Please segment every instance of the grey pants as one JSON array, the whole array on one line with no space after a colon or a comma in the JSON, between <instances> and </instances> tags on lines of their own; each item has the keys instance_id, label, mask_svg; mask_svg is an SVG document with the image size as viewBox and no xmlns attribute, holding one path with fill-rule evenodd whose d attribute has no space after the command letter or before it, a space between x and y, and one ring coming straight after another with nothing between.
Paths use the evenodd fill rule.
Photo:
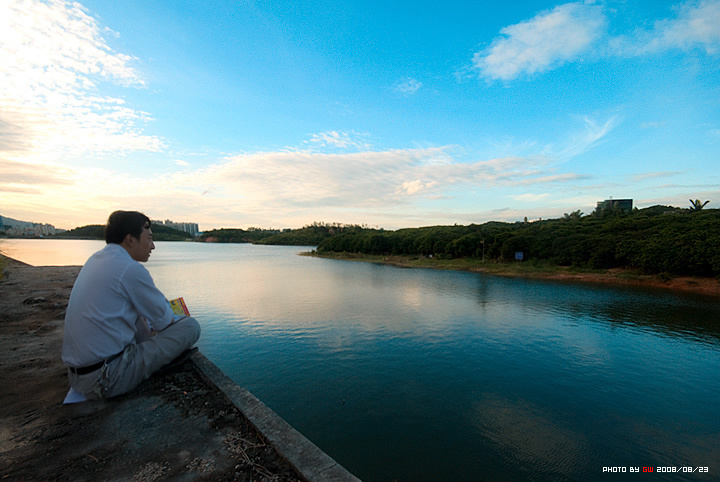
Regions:
<instances>
[{"instance_id":1,"label":"grey pants","mask_svg":"<svg viewBox=\"0 0 720 482\"><path fill-rule=\"evenodd\" d=\"M198 339L200 334L200 325L193 317L186 317L141 342L135 342L127 346L122 355L96 371L83 375L78 375L68 371L70 386L81 393L89 400L106 398L121 395L135 388L139 383L148 378L157 370L171 361L184 351L192 347Z\"/></svg>"}]
</instances>

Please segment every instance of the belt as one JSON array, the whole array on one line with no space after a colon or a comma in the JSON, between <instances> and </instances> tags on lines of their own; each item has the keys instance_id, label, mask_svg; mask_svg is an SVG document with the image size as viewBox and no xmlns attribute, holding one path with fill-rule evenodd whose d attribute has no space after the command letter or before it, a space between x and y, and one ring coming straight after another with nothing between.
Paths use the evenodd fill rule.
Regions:
<instances>
[{"instance_id":1,"label":"belt","mask_svg":"<svg viewBox=\"0 0 720 482\"><path fill-rule=\"evenodd\" d=\"M71 372L78 375L83 375L91 373L101 368L106 364L114 360L123 354L124 350L106 359L91 365L86 366L82 367L68 367Z\"/></svg>"}]
</instances>

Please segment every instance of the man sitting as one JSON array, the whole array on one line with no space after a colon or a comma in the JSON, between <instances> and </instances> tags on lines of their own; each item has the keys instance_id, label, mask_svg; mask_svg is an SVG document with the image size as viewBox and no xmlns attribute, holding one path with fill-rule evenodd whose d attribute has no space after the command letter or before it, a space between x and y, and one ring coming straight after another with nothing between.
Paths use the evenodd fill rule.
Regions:
<instances>
[{"instance_id":1,"label":"man sitting","mask_svg":"<svg viewBox=\"0 0 720 482\"><path fill-rule=\"evenodd\" d=\"M160 368L194 345L200 334L200 324L190 316L174 321L173 312L166 298L156 287L147 269L139 263L147 261L154 247L150 219L140 212L117 211L111 214L105 227L106 246L91 256L81 270L73 287L66 312L62 353L63 362L68 366L70 386L89 400L117 396L129 391Z\"/></svg>"}]
</instances>

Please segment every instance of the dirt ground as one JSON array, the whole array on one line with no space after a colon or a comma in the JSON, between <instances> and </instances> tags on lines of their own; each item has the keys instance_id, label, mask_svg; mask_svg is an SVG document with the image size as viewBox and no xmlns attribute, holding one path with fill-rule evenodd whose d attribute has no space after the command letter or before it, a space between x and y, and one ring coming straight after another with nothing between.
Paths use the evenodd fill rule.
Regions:
<instances>
[{"instance_id":1,"label":"dirt ground","mask_svg":"<svg viewBox=\"0 0 720 482\"><path fill-rule=\"evenodd\" d=\"M205 382L189 360L152 377L129 394L107 401L62 405L68 389L67 372L60 358L64 312L79 267L33 267L8 259L0 284L0 418L0 480L197 480L286 481L303 479L275 451L216 387Z\"/></svg>"}]
</instances>

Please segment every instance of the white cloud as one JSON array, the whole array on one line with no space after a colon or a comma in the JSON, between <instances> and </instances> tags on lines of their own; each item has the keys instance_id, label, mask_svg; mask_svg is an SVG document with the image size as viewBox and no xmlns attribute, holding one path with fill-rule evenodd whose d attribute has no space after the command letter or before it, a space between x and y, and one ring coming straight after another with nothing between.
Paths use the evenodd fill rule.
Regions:
<instances>
[{"instance_id":1,"label":"white cloud","mask_svg":"<svg viewBox=\"0 0 720 482\"><path fill-rule=\"evenodd\" d=\"M0 4L0 30L3 40L2 58L5 64L14 66L24 74L32 74L32 82L43 82L50 86L74 87L78 84L88 87L93 85L92 74L120 81L124 85L144 84L143 80L129 64L134 58L113 52L106 44L94 19L85 13L81 5L61 0L47 0L16 1L10 0ZM34 79L37 67L47 68L45 79ZM89 76L79 78L78 74L84 74Z\"/></svg>"},{"instance_id":2,"label":"white cloud","mask_svg":"<svg viewBox=\"0 0 720 482\"><path fill-rule=\"evenodd\" d=\"M630 177L630 182L638 182L653 179L658 179L678 176L683 173L680 171L665 171L661 172L654 172L642 173L636 174Z\"/></svg>"},{"instance_id":3,"label":"white cloud","mask_svg":"<svg viewBox=\"0 0 720 482\"><path fill-rule=\"evenodd\" d=\"M265 152L236 156L201 170L176 173L166 183L175 187L206 192L206 196L231 200L233 205L272 212L323 207L357 209L394 207L410 202L409 196L435 196L472 187L490 189L502 186L572 182L583 177L573 173L557 173L535 160L524 158L505 158L469 163L453 162L448 147L330 154L295 151L287 152ZM437 159L446 159L442 164Z\"/></svg>"},{"instance_id":4,"label":"white cloud","mask_svg":"<svg viewBox=\"0 0 720 482\"><path fill-rule=\"evenodd\" d=\"M353 148L358 149L369 149L371 146L369 142L360 134L353 132L352 133L332 131L328 131L311 135L309 140L304 144L309 144L315 147L326 147L342 149L349 149Z\"/></svg>"},{"instance_id":5,"label":"white cloud","mask_svg":"<svg viewBox=\"0 0 720 482\"><path fill-rule=\"evenodd\" d=\"M629 57L661 53L673 49L689 50L699 48L711 55L716 55L720 50L720 0L702 0L682 3L675 7L676 17L656 21L652 29L637 29L630 35L607 36L608 17L602 6L587 2L568 3L538 14L529 20L505 27L499 32L503 35L496 39L486 48L474 54L471 65L483 77L490 80L512 80L521 76L544 72L585 56L612 56Z\"/></svg>"},{"instance_id":6,"label":"white cloud","mask_svg":"<svg viewBox=\"0 0 720 482\"><path fill-rule=\"evenodd\" d=\"M395 91L405 95L411 95L416 93L423 85L423 83L413 78L405 78L400 82L395 85L394 89Z\"/></svg>"},{"instance_id":7,"label":"white cloud","mask_svg":"<svg viewBox=\"0 0 720 482\"><path fill-rule=\"evenodd\" d=\"M530 20L506 27L501 30L502 37L494 40L489 47L475 54L473 60L474 67L479 70L482 76L490 79L511 80L523 74L532 74L545 71L577 58L604 34L607 22L602 7L579 2L557 6L552 10L540 13Z\"/></svg>"},{"instance_id":8,"label":"white cloud","mask_svg":"<svg viewBox=\"0 0 720 482\"><path fill-rule=\"evenodd\" d=\"M265 208L300 206L344 206L348 207L379 206L391 201L398 187L427 159L436 157L443 148L375 152L369 151L341 154L314 153L306 151L284 152L268 152L236 156L172 182L217 187L212 195L235 197L240 202L261 205Z\"/></svg>"},{"instance_id":9,"label":"white cloud","mask_svg":"<svg viewBox=\"0 0 720 482\"><path fill-rule=\"evenodd\" d=\"M123 100L99 93L98 86L108 81L125 86L144 86L144 80L131 65L135 58L115 52L107 45L95 20L84 12L79 4L58 0L7 1L0 3L0 127L0 155L17 160L38 161L52 161L67 153L78 155L89 152L127 152L137 150L157 151L163 147L162 141L156 137L143 134L136 124L148 121L148 116L127 106Z\"/></svg>"},{"instance_id":10,"label":"white cloud","mask_svg":"<svg viewBox=\"0 0 720 482\"><path fill-rule=\"evenodd\" d=\"M265 152L235 156L203 169L174 173L155 185L171 186L178 194L173 197L177 210L186 205L196 211L201 210L203 220L223 216L227 219L242 219L246 225L300 225L317 220L336 220L361 223L385 223L385 227L394 227L430 222L447 222L447 217L456 214L445 212L445 221L441 215L413 214L415 205L423 200L451 199L460 196L491 196L503 189L534 185L559 185L572 184L585 177L574 173L557 173L540 161L526 158L503 158L467 163L459 162L452 157L452 149L448 147L347 153L318 153L305 151Z\"/></svg>"},{"instance_id":11,"label":"white cloud","mask_svg":"<svg viewBox=\"0 0 720 482\"><path fill-rule=\"evenodd\" d=\"M10 190L25 191L29 192L34 191L38 191L43 188L53 186L71 184L70 178L73 174L71 170L59 167L49 171L46 166L38 164L32 164L0 159L0 172L2 172L0 179L0 186L3 191Z\"/></svg>"},{"instance_id":12,"label":"white cloud","mask_svg":"<svg viewBox=\"0 0 720 482\"><path fill-rule=\"evenodd\" d=\"M404 181L401 186L402 187L395 192L398 193L406 193L404 194L412 195L424 190L432 188L437 182L437 181L424 182L418 179L413 181Z\"/></svg>"},{"instance_id":13,"label":"white cloud","mask_svg":"<svg viewBox=\"0 0 720 482\"><path fill-rule=\"evenodd\" d=\"M659 53L671 49L689 50L700 46L709 54L717 54L720 47L720 0L704 0L699 2L688 2L676 7L677 14L676 18L663 20L656 22L652 30L637 30L630 36L623 36L611 39L610 43L614 53L626 56L632 56Z\"/></svg>"},{"instance_id":14,"label":"white cloud","mask_svg":"<svg viewBox=\"0 0 720 482\"><path fill-rule=\"evenodd\" d=\"M560 174L554 174L540 175L523 179L517 181L517 185L531 185L556 183L567 183L567 182L583 180L589 178L589 176L575 173L564 173Z\"/></svg>"},{"instance_id":15,"label":"white cloud","mask_svg":"<svg viewBox=\"0 0 720 482\"><path fill-rule=\"evenodd\" d=\"M536 194L528 193L522 194L509 196L513 199L517 201L528 202L537 202L545 199L549 197L549 193Z\"/></svg>"}]
</instances>

